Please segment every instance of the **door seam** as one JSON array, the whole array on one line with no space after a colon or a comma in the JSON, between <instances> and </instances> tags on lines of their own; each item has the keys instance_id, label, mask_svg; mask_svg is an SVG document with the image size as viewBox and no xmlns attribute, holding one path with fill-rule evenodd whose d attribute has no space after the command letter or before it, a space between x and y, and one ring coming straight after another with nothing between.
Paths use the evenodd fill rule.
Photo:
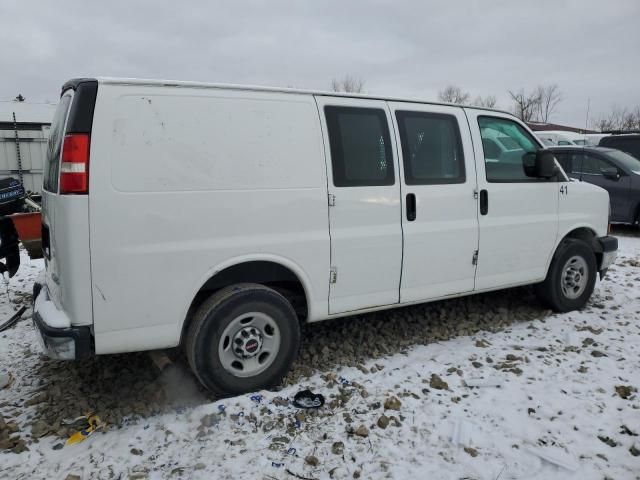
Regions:
<instances>
[{"instance_id":1,"label":"door seam","mask_svg":"<svg viewBox=\"0 0 640 480\"><path fill-rule=\"evenodd\" d=\"M478 171L478 166L477 164L478 160L476 154L474 140L471 129L469 118L467 114L466 108L461 108L465 117L468 129L469 137L471 144L473 159L475 182L474 191L479 192ZM478 267L480 260L479 256L480 254L480 236L481 234L479 212L479 196L475 203L477 230L477 239L476 250L478 253L474 271L473 291L476 291Z\"/></svg>"},{"instance_id":2,"label":"door seam","mask_svg":"<svg viewBox=\"0 0 640 480\"><path fill-rule=\"evenodd\" d=\"M331 226L331 209L328 203L328 196L331 192L329 190L329 177L327 161L326 146L327 148L322 119L322 113L318 104L317 96L313 95L314 102L318 113L318 119L320 130L320 135L322 143L322 153L324 160L324 164L326 188L325 203L327 211L327 223L329 238L329 263L327 271L327 277L326 279L328 287L327 296L327 315L331 315L331 308L330 304L331 300L331 268L333 265L333 244Z\"/></svg>"},{"instance_id":3,"label":"door seam","mask_svg":"<svg viewBox=\"0 0 640 480\"><path fill-rule=\"evenodd\" d=\"M396 119L391 108L388 101L384 101L391 119L391 125L394 134L393 141L396 146L396 162L398 174L400 217L399 217L401 233L401 247L400 270L400 276L398 286L398 299L397 303L401 304L402 300L401 293L404 269L405 238L403 220L405 213L405 203L404 199L402 175L404 172L400 172L400 157L401 153L398 145L397 138L399 134L398 130L396 128Z\"/></svg>"}]
</instances>

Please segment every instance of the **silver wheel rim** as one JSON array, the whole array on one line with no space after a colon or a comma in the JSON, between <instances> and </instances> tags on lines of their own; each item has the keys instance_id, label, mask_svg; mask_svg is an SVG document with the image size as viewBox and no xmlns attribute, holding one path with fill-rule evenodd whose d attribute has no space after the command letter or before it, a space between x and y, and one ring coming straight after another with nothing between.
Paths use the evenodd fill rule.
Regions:
<instances>
[{"instance_id":1,"label":"silver wheel rim","mask_svg":"<svg viewBox=\"0 0 640 480\"><path fill-rule=\"evenodd\" d=\"M218 353L221 364L226 371L237 377L251 377L259 374L268 368L276 358L280 347L280 332L274 319L265 313L259 312L249 312L234 318L225 329L221 337L218 348Z\"/></svg>"},{"instance_id":2,"label":"silver wheel rim","mask_svg":"<svg viewBox=\"0 0 640 480\"><path fill-rule=\"evenodd\" d=\"M572 256L565 264L562 270L562 274L561 285L564 296L570 299L577 299L585 290L588 282L589 272L587 264L583 257L579 256Z\"/></svg>"}]
</instances>

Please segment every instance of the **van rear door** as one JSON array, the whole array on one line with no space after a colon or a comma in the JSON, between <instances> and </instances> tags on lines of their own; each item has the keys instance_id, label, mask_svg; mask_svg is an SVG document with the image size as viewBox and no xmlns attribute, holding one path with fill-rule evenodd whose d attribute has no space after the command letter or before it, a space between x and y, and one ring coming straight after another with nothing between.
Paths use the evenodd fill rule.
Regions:
<instances>
[{"instance_id":1,"label":"van rear door","mask_svg":"<svg viewBox=\"0 0 640 480\"><path fill-rule=\"evenodd\" d=\"M42 243L46 274L45 285L50 299L58 310L64 313L72 325L88 325L92 323L92 309L89 243L89 214L88 189L77 188L84 182L87 186L91 127L97 89L97 80L76 80L65 84L51 127L47 154L44 166L42 200ZM77 162L82 156L83 164ZM84 175L79 171L84 169Z\"/></svg>"}]
</instances>

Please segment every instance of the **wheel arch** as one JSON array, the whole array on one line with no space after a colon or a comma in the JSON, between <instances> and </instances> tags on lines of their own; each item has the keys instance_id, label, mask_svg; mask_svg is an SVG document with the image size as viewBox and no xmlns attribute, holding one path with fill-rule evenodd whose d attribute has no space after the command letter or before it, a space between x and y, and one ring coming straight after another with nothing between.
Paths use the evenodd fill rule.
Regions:
<instances>
[{"instance_id":1,"label":"wheel arch","mask_svg":"<svg viewBox=\"0 0 640 480\"><path fill-rule=\"evenodd\" d=\"M558 236L558 240L555 245L552 253L548 259L545 272L545 277L548 272L552 261L559 247L565 239L571 238L581 240L589 245L593 250L596 256L596 260L599 266L602 255L602 248L598 240L598 234L595 228L590 225L585 224L583 225L579 225L573 226L561 235Z\"/></svg>"},{"instance_id":2,"label":"wheel arch","mask_svg":"<svg viewBox=\"0 0 640 480\"><path fill-rule=\"evenodd\" d=\"M204 300L217 291L227 286L238 283L255 283L265 285L275 289L291 302L300 321L303 322L312 315L311 284L310 280L302 268L290 259L273 255L247 255L245 256L232 258L208 270L201 278L197 286L193 288L188 307L179 328L180 343L182 343L194 312Z\"/></svg>"}]
</instances>

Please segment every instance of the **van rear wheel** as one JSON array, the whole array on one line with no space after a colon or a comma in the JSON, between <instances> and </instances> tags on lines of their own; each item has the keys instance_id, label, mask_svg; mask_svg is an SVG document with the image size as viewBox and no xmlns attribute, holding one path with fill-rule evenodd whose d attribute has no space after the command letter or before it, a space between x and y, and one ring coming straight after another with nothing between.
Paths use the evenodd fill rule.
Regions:
<instances>
[{"instance_id":1,"label":"van rear wheel","mask_svg":"<svg viewBox=\"0 0 640 480\"><path fill-rule=\"evenodd\" d=\"M195 375L206 388L220 395L236 395L274 386L278 384L290 369L298 353L300 342L299 322L291 304L281 294L270 288L257 284L238 284L223 289L215 293L198 308L189 327L185 343L186 356Z\"/></svg>"},{"instance_id":2,"label":"van rear wheel","mask_svg":"<svg viewBox=\"0 0 640 480\"><path fill-rule=\"evenodd\" d=\"M597 265L594 252L584 241L569 238L562 241L557 250L551 263L546 279L541 283L536 285L536 293L542 302L557 312L566 312L582 308L587 302L594 290L597 272Z\"/></svg>"}]
</instances>

